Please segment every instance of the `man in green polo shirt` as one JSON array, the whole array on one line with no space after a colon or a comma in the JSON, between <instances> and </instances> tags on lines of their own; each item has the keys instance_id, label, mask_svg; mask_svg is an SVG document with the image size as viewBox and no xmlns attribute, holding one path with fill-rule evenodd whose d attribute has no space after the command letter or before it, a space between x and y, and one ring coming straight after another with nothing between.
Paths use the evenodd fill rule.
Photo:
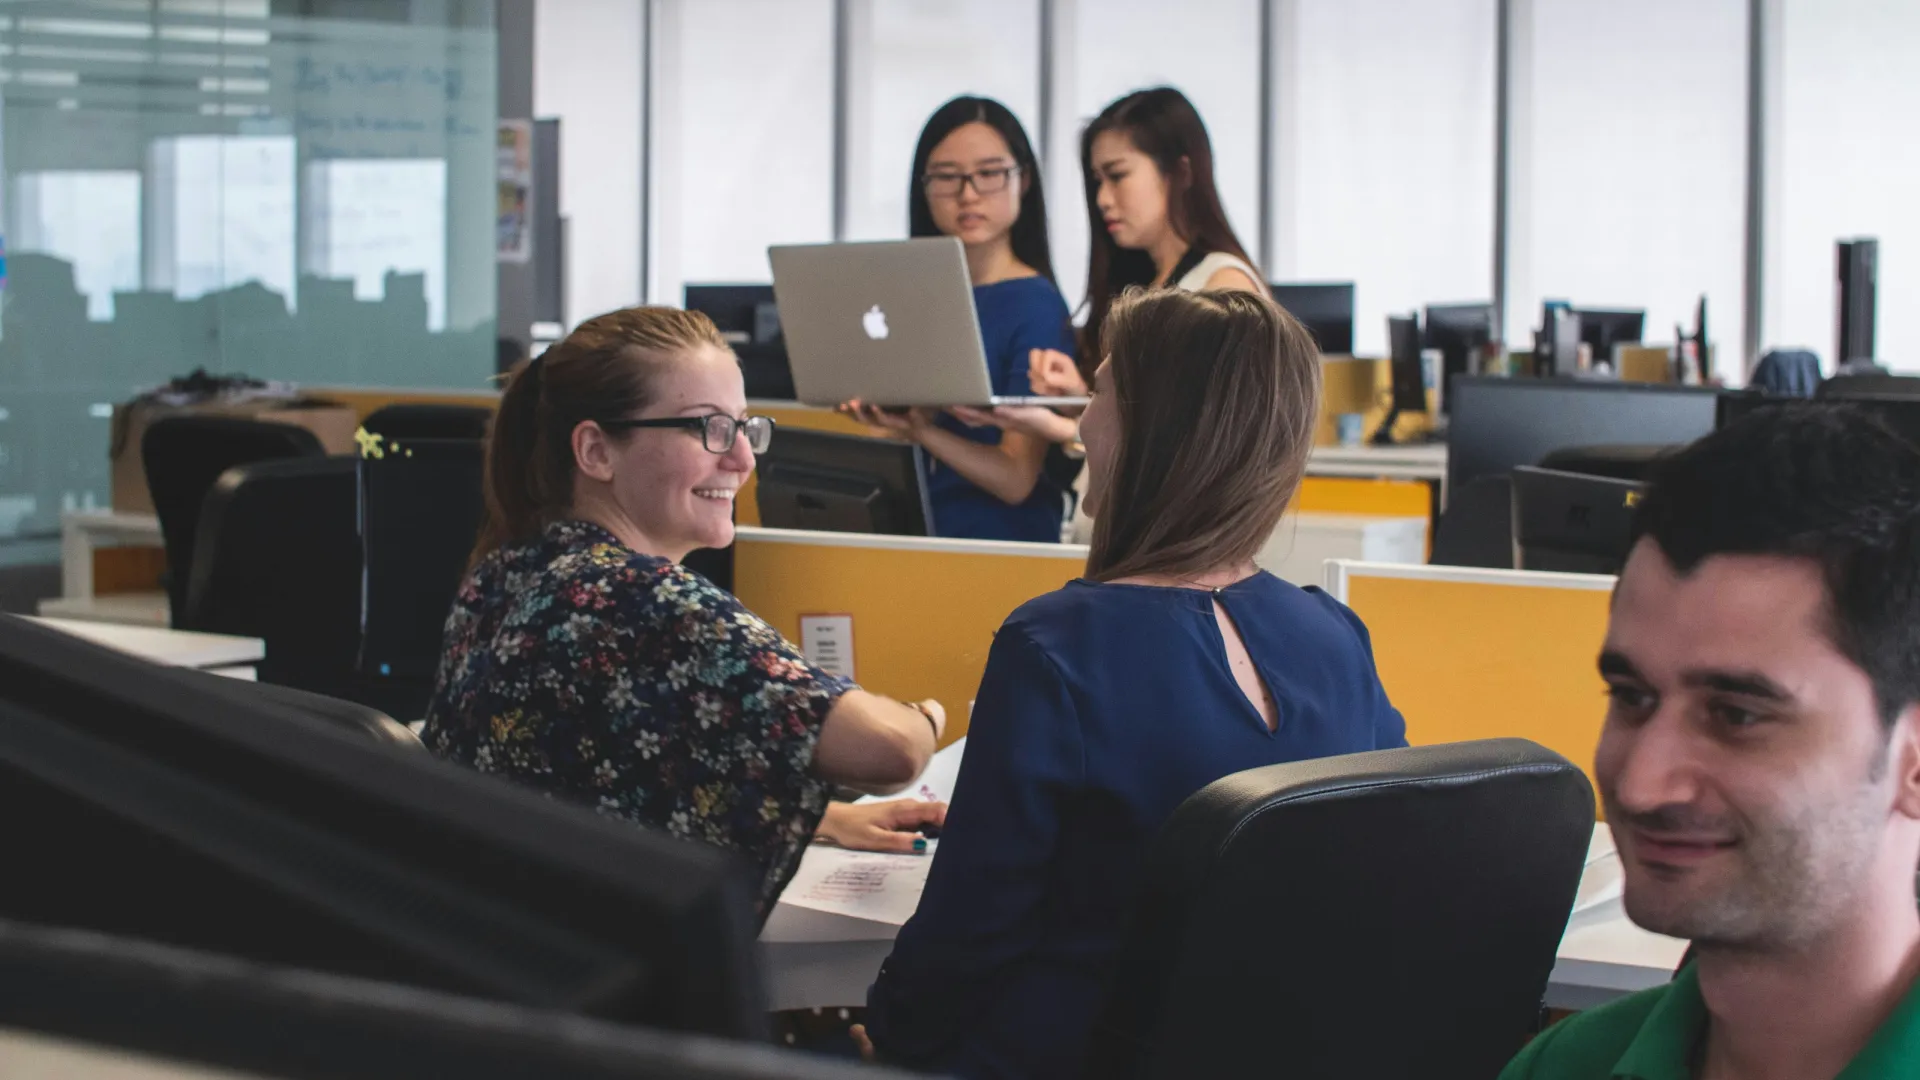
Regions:
<instances>
[{"instance_id":1,"label":"man in green polo shirt","mask_svg":"<svg viewBox=\"0 0 1920 1080\"><path fill-rule=\"evenodd\" d=\"M1625 911L1640 927L1692 941L1694 959L1673 982L1570 1018L1541 1035L1503 1072L1503 1080L1920 1080L1920 917L1914 878L1920 863L1920 452L1865 412L1825 404L1758 412L1692 445L1660 466L1636 514L1635 543L1617 586L1600 666L1611 700L1594 770L1625 869Z\"/></svg>"}]
</instances>

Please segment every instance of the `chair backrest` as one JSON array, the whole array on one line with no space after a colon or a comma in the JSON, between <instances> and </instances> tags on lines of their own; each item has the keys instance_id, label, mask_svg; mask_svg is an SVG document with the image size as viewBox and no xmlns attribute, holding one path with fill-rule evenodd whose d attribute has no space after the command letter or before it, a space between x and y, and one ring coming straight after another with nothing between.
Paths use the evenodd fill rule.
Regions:
<instances>
[{"instance_id":1,"label":"chair backrest","mask_svg":"<svg viewBox=\"0 0 1920 1080\"><path fill-rule=\"evenodd\" d=\"M229 468L268 460L324 456L324 447L312 432L296 425L238 417L193 415L157 419L142 436L141 455L150 494L160 523L169 571L168 594L173 617L177 622L185 612L187 585L194 559L195 535L204 499L219 477Z\"/></svg>"},{"instance_id":2,"label":"chair backrest","mask_svg":"<svg viewBox=\"0 0 1920 1080\"><path fill-rule=\"evenodd\" d=\"M1594 819L1593 789L1579 768L1535 743L1504 739L1390 750L1270 766L1229 776L1190 796L1156 838L1087 1063L1088 1077L1284 1076L1298 1080L1364 1077L1481 1080L1496 1075L1533 1030L1583 869Z\"/></svg>"},{"instance_id":3,"label":"chair backrest","mask_svg":"<svg viewBox=\"0 0 1920 1080\"><path fill-rule=\"evenodd\" d=\"M340 456L261 462L230 469L222 475L204 499L183 613L175 622L180 628L262 638L267 652L259 671L261 680L345 695L356 680L360 627L360 547L357 529L357 472L354 458Z\"/></svg>"},{"instance_id":4,"label":"chair backrest","mask_svg":"<svg viewBox=\"0 0 1920 1080\"><path fill-rule=\"evenodd\" d=\"M1648 478L1654 466L1665 457L1681 449L1681 445L1634 445L1597 445L1566 447L1549 452L1538 462L1538 467L1551 470L1632 481L1643 481Z\"/></svg>"},{"instance_id":5,"label":"chair backrest","mask_svg":"<svg viewBox=\"0 0 1920 1080\"><path fill-rule=\"evenodd\" d=\"M481 406L419 403L386 405L369 414L361 425L367 432L391 439L485 439L494 410Z\"/></svg>"},{"instance_id":6,"label":"chair backrest","mask_svg":"<svg viewBox=\"0 0 1920 1080\"><path fill-rule=\"evenodd\" d=\"M1436 522L1429 560L1430 564L1490 568L1513 568L1512 527L1512 484L1508 475L1476 477L1458 489L1449 492L1446 507Z\"/></svg>"},{"instance_id":7,"label":"chair backrest","mask_svg":"<svg viewBox=\"0 0 1920 1080\"><path fill-rule=\"evenodd\" d=\"M244 684L247 690L264 700L294 708L303 714L354 735L409 750L425 751L424 745L411 729L374 707L308 690L263 682ZM189 679L226 678L212 673L183 670L182 675Z\"/></svg>"},{"instance_id":8,"label":"chair backrest","mask_svg":"<svg viewBox=\"0 0 1920 1080\"><path fill-rule=\"evenodd\" d=\"M482 441L411 439L387 441L378 457L364 455L360 462L360 526L363 558L361 672L409 690L415 700L403 714L408 720L423 714L441 652L445 624L484 516Z\"/></svg>"}]
</instances>

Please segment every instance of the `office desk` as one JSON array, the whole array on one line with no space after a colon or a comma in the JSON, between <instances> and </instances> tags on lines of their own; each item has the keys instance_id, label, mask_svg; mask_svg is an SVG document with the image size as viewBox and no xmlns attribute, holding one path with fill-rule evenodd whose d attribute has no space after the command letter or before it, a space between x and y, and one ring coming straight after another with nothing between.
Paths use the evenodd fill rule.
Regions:
<instances>
[{"instance_id":1,"label":"office desk","mask_svg":"<svg viewBox=\"0 0 1920 1080\"><path fill-rule=\"evenodd\" d=\"M264 641L254 638L70 619L38 617L35 622L160 665L191 668L251 681L255 678L255 667L264 657Z\"/></svg>"},{"instance_id":2,"label":"office desk","mask_svg":"<svg viewBox=\"0 0 1920 1080\"><path fill-rule=\"evenodd\" d=\"M1443 443L1396 446L1316 447L1310 452L1306 472L1307 476L1402 479L1442 483L1447 471L1447 446Z\"/></svg>"},{"instance_id":3,"label":"office desk","mask_svg":"<svg viewBox=\"0 0 1920 1080\"><path fill-rule=\"evenodd\" d=\"M62 596L41 601L36 609L41 616L166 628L171 617L164 592L96 594L94 572L95 550L115 546L163 547L163 540L156 515L109 510L64 511L61 521Z\"/></svg>"},{"instance_id":4,"label":"office desk","mask_svg":"<svg viewBox=\"0 0 1920 1080\"><path fill-rule=\"evenodd\" d=\"M767 975L770 1006L775 1009L863 1006L867 989L891 949L897 926L816 911L782 902L771 913L760 938L760 952ZM1546 991L1546 1004L1551 1008L1584 1009L1668 981L1685 951L1687 943L1642 931L1627 919L1618 897L1572 917ZM1414 1003L1381 1002L1385 1005L1418 1005Z\"/></svg>"}]
</instances>

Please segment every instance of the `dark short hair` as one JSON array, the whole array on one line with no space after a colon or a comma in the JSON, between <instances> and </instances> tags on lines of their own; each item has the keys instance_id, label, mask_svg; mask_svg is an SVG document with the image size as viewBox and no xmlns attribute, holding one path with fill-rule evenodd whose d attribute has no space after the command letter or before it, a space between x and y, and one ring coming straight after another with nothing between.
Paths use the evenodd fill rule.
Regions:
<instances>
[{"instance_id":1,"label":"dark short hair","mask_svg":"<svg viewBox=\"0 0 1920 1080\"><path fill-rule=\"evenodd\" d=\"M1883 723L1890 725L1907 706L1920 699L1920 451L1871 413L1853 406L1803 404L1759 409L1658 463L1633 521L1633 538L1651 537L1677 571L1686 575L1711 556L1722 554L1768 555L1810 559L1820 566L1827 591L1831 637L1838 649L1870 678Z\"/></svg>"}]
</instances>

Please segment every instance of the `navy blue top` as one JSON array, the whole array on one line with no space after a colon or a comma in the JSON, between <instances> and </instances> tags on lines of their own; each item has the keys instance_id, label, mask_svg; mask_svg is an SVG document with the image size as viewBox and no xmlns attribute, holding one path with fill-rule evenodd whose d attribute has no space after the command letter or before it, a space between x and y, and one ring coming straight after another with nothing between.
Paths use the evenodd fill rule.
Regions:
<instances>
[{"instance_id":1,"label":"navy blue top","mask_svg":"<svg viewBox=\"0 0 1920 1080\"><path fill-rule=\"evenodd\" d=\"M1016 610L996 635L973 712L965 755L925 892L869 993L868 1029L886 1059L970 1078L1075 1076L1079 1068L1147 844L1183 800L1215 779L1269 764L1405 745L1404 723L1379 684L1365 627L1353 613L1317 589L1301 589L1262 572L1215 594L1230 615L1277 706L1278 727L1271 731L1235 681L1208 593L1196 590L1075 581Z\"/></svg>"},{"instance_id":2,"label":"navy blue top","mask_svg":"<svg viewBox=\"0 0 1920 1080\"><path fill-rule=\"evenodd\" d=\"M1052 348L1071 354L1075 347L1067 306L1057 287L1044 277L1034 276L974 287L973 294L993 392L997 396L1019 396L1032 394L1028 373L1032 348ZM1026 501L1011 506L967 480L950 467L927 455L927 484L934 517L934 533L940 537L1048 542L1060 541L1064 507L1062 490L1043 473ZM1002 432L996 427L970 428L943 412L936 421L941 427L979 443L998 445Z\"/></svg>"}]
</instances>

